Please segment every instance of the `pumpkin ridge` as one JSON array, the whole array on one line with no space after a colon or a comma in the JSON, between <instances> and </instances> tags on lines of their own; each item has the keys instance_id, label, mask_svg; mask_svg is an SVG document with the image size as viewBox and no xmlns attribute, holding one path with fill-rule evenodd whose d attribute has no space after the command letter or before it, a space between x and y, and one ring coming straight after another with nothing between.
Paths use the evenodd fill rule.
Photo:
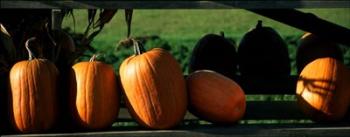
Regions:
<instances>
[{"instance_id":1,"label":"pumpkin ridge","mask_svg":"<svg viewBox=\"0 0 350 137\"><path fill-rule=\"evenodd\" d=\"M151 101L150 102L151 108L153 109L146 109L149 110L149 113L152 113L152 117L155 117L157 121L155 122L157 123L159 119L153 98L151 94L154 94L149 92L151 91L152 93L155 90L159 90L157 89L152 90L148 84L144 83L144 80L139 81L141 82L141 85L145 87L147 92L146 91L147 95L147 100ZM145 58L141 58L145 60L146 60L147 63L149 63L147 59L146 59L146 56L144 56ZM139 68L141 68L141 63L137 63ZM143 74L142 78L143 77L149 77L143 73L140 74ZM154 72L154 70L152 70L154 68L151 68L151 73L152 72ZM148 121L153 123L148 123L150 124L154 124L153 121ZM152 80L157 80L153 78L155 77L152 77ZM143 54L146 55L148 54ZM142 69L137 69L140 70Z\"/></svg>"},{"instance_id":2,"label":"pumpkin ridge","mask_svg":"<svg viewBox=\"0 0 350 137\"><path fill-rule=\"evenodd\" d=\"M139 80L139 76L138 73L139 75L138 71L135 70L139 70L140 66L140 63L134 63L135 67L134 67L135 69L134 70L136 78L137 86L135 86L139 88L135 90L139 91L137 92L140 93L139 90L144 90L142 89L141 89L138 87L143 86L141 82L140 84L141 80ZM144 96L145 95L141 96L141 101L142 99L143 104L147 105L147 108L149 104L146 104L148 103L144 100L146 100ZM149 109L142 108L143 111L144 109L147 113L148 114L152 115L153 116L155 115L149 111ZM148 118L147 116L146 119L148 121L144 121L144 123L149 124L150 120L149 116ZM136 103L137 107L139 108L141 107L137 104L139 103ZM139 115L139 113L135 114L138 115ZM140 117L144 117L143 115ZM139 110L141 109L136 109ZM134 80L133 82L135 82ZM144 93L143 91L142 93Z\"/></svg>"},{"instance_id":3,"label":"pumpkin ridge","mask_svg":"<svg viewBox=\"0 0 350 137\"><path fill-rule=\"evenodd\" d=\"M22 104L23 104L23 100L26 100L21 97L25 97L23 95L24 92L22 92L26 89L22 89L22 86L18 86L20 87L21 94L20 92L21 96L20 94L19 99L20 100L18 105L20 105L20 108L24 108ZM21 119L20 118L21 127L19 128L24 128L25 124L24 123L24 117L23 119L24 115L23 116L22 111L19 111L17 110ZM25 79L21 79L20 81L22 82L19 84L23 85L23 82L26 83ZM19 69L21 70L21 73L19 74L23 75L23 73L25 73L23 69ZM27 66L29 66L27 62L26 64L27 68L30 68ZM15 107L17 106L12 106ZM24 61L23 63L25 63Z\"/></svg>"},{"instance_id":4,"label":"pumpkin ridge","mask_svg":"<svg viewBox=\"0 0 350 137\"><path fill-rule=\"evenodd\" d=\"M88 119L87 118L87 104L85 100L86 100L86 93L87 95L86 89L89 89L86 86L87 86L86 81L88 80L83 78L83 80L82 80L80 85L84 84L83 85L85 86L80 86L83 88L80 90L78 90L81 87L77 88L78 89L76 90L80 92L76 94L79 95L81 93L82 93L84 94L79 96L81 96L80 98L82 99L83 103L79 102L79 106L80 107L81 107L80 105L83 105L84 109L82 116L83 114L84 118ZM88 76L88 71L89 67L86 68L88 69L83 69L83 73L81 74L85 74L83 75ZM86 119L83 119L79 118L85 123L83 124L87 124L88 123L84 120ZM81 75L77 75L77 79L82 79L79 77L83 77ZM79 112L80 114L79 109L81 111L81 109L78 108L78 114L79 115L80 115ZM76 72L78 71L74 72L77 74ZM78 68L80 68L79 66ZM80 69L79 70L80 72Z\"/></svg>"},{"instance_id":5,"label":"pumpkin ridge","mask_svg":"<svg viewBox=\"0 0 350 137\"><path fill-rule=\"evenodd\" d=\"M152 74L151 76L157 75L156 74L156 69L152 64L150 61L148 55L150 54L144 54L144 58L150 69ZM150 102L151 101L153 113L155 114L164 113L161 111L162 110L162 106L160 106L161 109L160 108L160 112L157 111L159 111L155 105L154 101L152 99L154 98L151 98L150 93L148 93L149 97ZM156 98L157 100L155 101L159 103L156 104L160 104L159 102L162 102L158 99L160 99L160 96L158 92L156 92ZM159 80L153 77L152 78L153 81L154 79L155 83L159 83L157 81ZM145 84L147 88L148 89L152 89L152 88L149 87L153 87L148 85L149 84ZM157 118L157 120L161 120L159 118L159 115L155 115ZM153 89L155 90L159 91L159 89L155 88L157 89ZM146 75L145 75L146 77L148 76Z\"/></svg>"},{"instance_id":6,"label":"pumpkin ridge","mask_svg":"<svg viewBox=\"0 0 350 137\"><path fill-rule=\"evenodd\" d=\"M29 123L30 127L34 127L33 123L35 123L32 118L32 117L36 115L32 113L36 113L36 111L32 111L36 109L32 107L31 102L32 104L33 102L36 107L35 103L36 105L35 97L33 101L32 97L35 93L34 92L38 90L37 84L38 84L35 80L36 76L35 74L35 70L30 68L29 66L27 72L31 76L27 77L27 81L28 87L32 87L34 88L29 88L28 90L29 102L27 102L27 105L29 105L29 120L27 120L31 123ZM36 68L39 64L37 64L36 59L31 61L27 64L33 63ZM29 79L30 78L32 79Z\"/></svg>"},{"instance_id":7,"label":"pumpkin ridge","mask_svg":"<svg viewBox=\"0 0 350 137\"><path fill-rule=\"evenodd\" d=\"M86 119L86 123L90 123L92 119L90 115L91 111L92 105L94 103L89 103L94 101L90 101L90 97L89 97L91 93L90 93L91 91L90 90L94 91L94 87L93 85L95 84L91 83L92 84L88 83L91 81L91 73L95 72L94 71L94 65L89 63L87 63L88 67L86 74L87 78L87 80L85 82L85 99L84 103L86 106L85 113ZM92 69L93 71L90 70ZM93 88L90 88L91 87Z\"/></svg>"},{"instance_id":8,"label":"pumpkin ridge","mask_svg":"<svg viewBox=\"0 0 350 137\"><path fill-rule=\"evenodd\" d=\"M29 127L34 127L33 122L34 124L32 117L33 110L31 105L30 104L32 100L32 96L34 91L37 90L34 84L36 83L32 82L35 80L35 75L33 73L34 70L29 67L28 69L26 68L25 67L26 75L30 75L26 77L27 88L28 87L34 87L32 88L28 88L27 91L25 91L27 99L26 100L24 105L29 105L29 109L28 110L26 110L30 112L26 114L29 114L29 116L25 116L26 118L27 120L28 118L28 123L27 123ZM33 60L28 63L29 64L34 64L35 68L36 67L36 63L35 65L32 61L35 61Z\"/></svg>"}]
</instances>

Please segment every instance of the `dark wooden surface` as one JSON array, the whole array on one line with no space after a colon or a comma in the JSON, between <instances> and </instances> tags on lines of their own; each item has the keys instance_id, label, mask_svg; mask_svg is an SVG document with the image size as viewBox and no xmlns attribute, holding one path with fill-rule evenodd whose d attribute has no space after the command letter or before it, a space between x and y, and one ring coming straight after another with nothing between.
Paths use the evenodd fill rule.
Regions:
<instances>
[{"instance_id":1,"label":"dark wooden surface","mask_svg":"<svg viewBox=\"0 0 350 137\"><path fill-rule=\"evenodd\" d=\"M33 134L15 135L5 135L2 137L120 137L142 137L157 137L161 136L172 137L237 137L250 137L254 136L263 137L267 136L270 137L350 137L350 127L345 125L338 124L323 126L325 125L309 124L290 125L286 124L282 125L277 125L273 124L269 125L254 124L252 125L243 125L221 126L214 125L192 126L188 126L170 130L134 130L112 131L89 132L67 133Z\"/></svg>"},{"instance_id":2,"label":"dark wooden surface","mask_svg":"<svg viewBox=\"0 0 350 137\"><path fill-rule=\"evenodd\" d=\"M36 8L40 9L67 8L91 8L95 9L100 8L107 8L112 9L119 8L126 9L124 8L145 9L189 9L187 8L196 9L216 9L245 8L260 8L258 9L265 8L275 9L278 8L346 8L350 7L350 2L346 0L333 0L329 1L323 0L248 0L237 0L215 1L198 1L172 0L168 1L164 0L143 1L139 0L134 0L130 1L124 0L119 1L103 0L66 1L57 0L47 1L41 1L19 0L1 0L1 8Z\"/></svg>"},{"instance_id":3,"label":"dark wooden surface","mask_svg":"<svg viewBox=\"0 0 350 137\"><path fill-rule=\"evenodd\" d=\"M306 116L301 113L297 105L296 101L248 101L245 116L243 119L248 120L273 120L271 119L278 120L282 120L282 119L286 120L291 119L295 120L300 119L308 119ZM130 119L132 118L129 114L126 108L121 108L119 114L119 119ZM187 112L185 118L185 120L197 120L198 118L191 114L192 113Z\"/></svg>"}]
</instances>

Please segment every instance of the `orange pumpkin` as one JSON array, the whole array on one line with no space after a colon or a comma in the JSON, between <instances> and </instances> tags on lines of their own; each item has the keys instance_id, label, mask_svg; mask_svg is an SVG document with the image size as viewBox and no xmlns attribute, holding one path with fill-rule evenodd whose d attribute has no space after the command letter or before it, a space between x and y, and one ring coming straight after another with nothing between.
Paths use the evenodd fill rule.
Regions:
<instances>
[{"instance_id":1,"label":"orange pumpkin","mask_svg":"<svg viewBox=\"0 0 350 137\"><path fill-rule=\"evenodd\" d=\"M21 132L37 132L46 130L52 127L55 122L56 116L57 107L56 98L57 90L56 92L58 74L58 70L53 63L46 59L39 59L34 57L32 53L28 47L28 43L34 39L33 37L26 42L26 46L29 54L29 60L17 62L11 69L10 74L10 87L11 89L10 96L11 104L10 102L11 115L14 126L17 129Z\"/></svg>"},{"instance_id":2,"label":"orange pumpkin","mask_svg":"<svg viewBox=\"0 0 350 137\"><path fill-rule=\"evenodd\" d=\"M350 83L348 71L344 65L335 59L326 57L328 58L320 58L313 61L304 67L300 75L297 84L297 89L296 93L299 106L304 113L309 116L313 119L317 121L334 121L342 119L347 111L350 102L350 89L347 85Z\"/></svg>"},{"instance_id":3,"label":"orange pumpkin","mask_svg":"<svg viewBox=\"0 0 350 137\"><path fill-rule=\"evenodd\" d=\"M302 37L300 41L296 56L296 62L298 73L300 73L305 66L309 63L316 59L320 58L331 57L336 59L341 62L343 62L343 55L341 50L336 43L321 38L311 33L305 33Z\"/></svg>"},{"instance_id":4,"label":"orange pumpkin","mask_svg":"<svg viewBox=\"0 0 350 137\"><path fill-rule=\"evenodd\" d=\"M105 128L112 125L112 124L116 119L118 115L119 109L119 97L117 89L117 83L115 74L112 66L103 63L95 60L95 56L93 56L89 62L82 62L78 63L73 66L73 71L70 75L71 84L70 95L70 101L71 108L74 118L78 124L84 128L93 129L98 129Z\"/></svg>"},{"instance_id":5,"label":"orange pumpkin","mask_svg":"<svg viewBox=\"0 0 350 137\"><path fill-rule=\"evenodd\" d=\"M144 53L140 46L134 40L135 53L136 55L130 57L123 61L120 67L120 77L126 98L127 106L133 117L143 126L154 129L166 129L177 125L184 117L187 107L187 96L185 82L180 66L171 54L164 50L159 48L153 49Z\"/></svg>"},{"instance_id":6,"label":"orange pumpkin","mask_svg":"<svg viewBox=\"0 0 350 137\"><path fill-rule=\"evenodd\" d=\"M236 122L242 118L245 112L246 106L245 95L243 91L239 85L232 80L220 74L210 70L200 70L190 74L187 78L187 86L189 94L189 99L190 111L195 115L199 117L214 123L231 123Z\"/></svg>"}]
</instances>

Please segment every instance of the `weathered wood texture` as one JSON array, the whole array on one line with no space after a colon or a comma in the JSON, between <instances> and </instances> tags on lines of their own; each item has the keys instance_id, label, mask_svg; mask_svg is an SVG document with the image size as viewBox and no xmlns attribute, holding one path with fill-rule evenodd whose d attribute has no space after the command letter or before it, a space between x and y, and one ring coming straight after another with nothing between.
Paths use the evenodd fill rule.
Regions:
<instances>
[{"instance_id":1,"label":"weathered wood texture","mask_svg":"<svg viewBox=\"0 0 350 137\"><path fill-rule=\"evenodd\" d=\"M38 8L42 9L65 8L95 8L93 9L102 8L112 9L119 8L150 9L186 9L190 8L195 9L219 9L242 8L260 8L258 9L265 8L275 9L286 8L343 8L350 7L350 2L345 0L334 0L330 1L320 0L248 0L250 1L245 0L207 1L196 1L174 0L167 1L165 0L160 0L146 1L134 0L130 1L124 0L120 1L102 0L69 1L62 1L58 0L46 1L15 0L1 0L1 8Z\"/></svg>"}]
</instances>

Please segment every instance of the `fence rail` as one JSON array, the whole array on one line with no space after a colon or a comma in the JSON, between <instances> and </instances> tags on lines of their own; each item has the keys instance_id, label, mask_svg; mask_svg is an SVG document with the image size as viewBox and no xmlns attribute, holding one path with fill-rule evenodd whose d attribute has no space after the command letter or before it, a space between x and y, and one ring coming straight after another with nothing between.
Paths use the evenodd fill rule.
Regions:
<instances>
[{"instance_id":1,"label":"fence rail","mask_svg":"<svg viewBox=\"0 0 350 137\"><path fill-rule=\"evenodd\" d=\"M206 1L195 1L173 0L168 1L164 0L143 1L139 0L133 0L129 1L125 0L119 1L103 0L99 1L97 0L75 1L63 1L59 0L47 1L8 0L7 0L1 0L1 8L27 8L48 9L60 8L58 9L67 8L72 8L76 9L82 8L86 9L87 8L92 9L103 8L112 9L119 8L126 9L124 8L143 9L189 9L187 8L196 9L229 9L233 8L254 9L260 9L301 8L350 8L350 1L344 0L333 0L329 1L323 0L248 0L228 0Z\"/></svg>"}]
</instances>

